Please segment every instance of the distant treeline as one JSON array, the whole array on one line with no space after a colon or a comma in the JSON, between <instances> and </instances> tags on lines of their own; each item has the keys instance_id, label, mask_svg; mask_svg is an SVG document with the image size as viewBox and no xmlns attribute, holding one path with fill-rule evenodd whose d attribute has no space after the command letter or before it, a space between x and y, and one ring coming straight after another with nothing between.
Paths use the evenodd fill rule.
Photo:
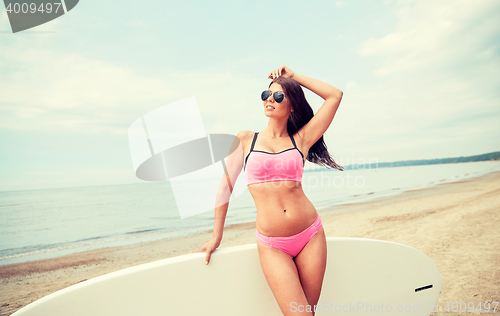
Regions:
<instances>
[{"instance_id":1,"label":"distant treeline","mask_svg":"<svg viewBox=\"0 0 500 316\"><path fill-rule=\"evenodd\" d=\"M354 164L343 166L345 170L362 169L372 169L377 168L398 167L410 166L423 165L441 164L454 163L473 162L484 161L491 161L500 160L500 151L490 153L472 156L464 157L463 156L459 157L436 159L410 160L405 161L385 162L376 163L368 164ZM317 169L311 169L306 171L316 171L325 170L325 168L321 168Z\"/></svg>"},{"instance_id":2,"label":"distant treeline","mask_svg":"<svg viewBox=\"0 0 500 316\"><path fill-rule=\"evenodd\" d=\"M500 151L490 153L472 156L464 157L463 156L459 157L436 159L410 160L404 161L387 162L383 162L376 164L355 164L346 166L344 169L349 170L361 168L365 168L370 169L374 168L397 167L409 166L438 164L457 163L469 162L488 161L500 160Z\"/></svg>"}]
</instances>

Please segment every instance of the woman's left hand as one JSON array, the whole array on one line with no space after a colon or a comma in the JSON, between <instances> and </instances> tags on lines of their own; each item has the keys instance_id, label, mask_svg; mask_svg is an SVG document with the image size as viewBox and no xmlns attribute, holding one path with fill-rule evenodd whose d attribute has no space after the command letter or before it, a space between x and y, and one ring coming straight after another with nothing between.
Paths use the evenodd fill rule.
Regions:
<instances>
[{"instance_id":1,"label":"woman's left hand","mask_svg":"<svg viewBox=\"0 0 500 316\"><path fill-rule=\"evenodd\" d=\"M280 77L289 78L293 78L293 77L295 73L289 68L286 66L284 65L272 71L268 74L268 78L273 79Z\"/></svg>"}]
</instances>

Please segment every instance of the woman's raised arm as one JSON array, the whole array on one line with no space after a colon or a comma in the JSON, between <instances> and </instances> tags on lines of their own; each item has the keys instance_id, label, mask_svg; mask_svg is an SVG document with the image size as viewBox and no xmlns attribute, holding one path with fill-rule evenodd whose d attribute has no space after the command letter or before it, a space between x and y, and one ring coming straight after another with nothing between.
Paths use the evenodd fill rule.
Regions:
<instances>
[{"instance_id":1,"label":"woman's raised arm","mask_svg":"<svg viewBox=\"0 0 500 316\"><path fill-rule=\"evenodd\" d=\"M313 92L325 100L321 107L309 122L302 127L298 132L302 139L305 147L310 148L326 131L330 125L340 104L344 92L329 84L316 79L305 76L294 72L289 68L284 65L269 73L269 78L273 79L281 76L291 78L298 82L302 86Z\"/></svg>"}]
</instances>

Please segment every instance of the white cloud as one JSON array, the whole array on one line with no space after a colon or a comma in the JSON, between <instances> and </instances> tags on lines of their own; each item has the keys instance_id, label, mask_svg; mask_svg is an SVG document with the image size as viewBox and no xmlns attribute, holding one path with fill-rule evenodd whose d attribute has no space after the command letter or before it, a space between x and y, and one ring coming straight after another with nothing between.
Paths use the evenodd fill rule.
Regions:
<instances>
[{"instance_id":1,"label":"white cloud","mask_svg":"<svg viewBox=\"0 0 500 316\"><path fill-rule=\"evenodd\" d=\"M137 108L152 99L172 97L174 94L164 82L142 76L126 68L72 54L67 54L52 50L30 49L22 44L14 45L0 51L0 58L3 68L11 70L0 75L3 93L0 97L0 128L20 130L43 130L48 131L54 129L94 132L120 122L134 104Z\"/></svg>"},{"instance_id":2,"label":"white cloud","mask_svg":"<svg viewBox=\"0 0 500 316\"><path fill-rule=\"evenodd\" d=\"M382 76L391 76L402 72L417 71L429 67L442 67L446 65L454 65L470 59L479 57L488 58L491 42L497 35L500 28L500 20L498 16L500 9L500 2L496 1L424 1L413 2L400 2L395 14L399 20L395 27L395 31L381 38L370 39L362 43L358 52L362 56L366 56L378 54L388 57L383 65L375 70L375 74Z\"/></svg>"},{"instance_id":3,"label":"white cloud","mask_svg":"<svg viewBox=\"0 0 500 316\"><path fill-rule=\"evenodd\" d=\"M349 5L347 1L336 1L336 8L343 8L348 6Z\"/></svg>"},{"instance_id":4,"label":"white cloud","mask_svg":"<svg viewBox=\"0 0 500 316\"><path fill-rule=\"evenodd\" d=\"M128 26L139 28L143 28L148 26L148 24L144 21L136 19L132 20L131 20L125 24L129 25Z\"/></svg>"},{"instance_id":5,"label":"white cloud","mask_svg":"<svg viewBox=\"0 0 500 316\"><path fill-rule=\"evenodd\" d=\"M32 49L20 38L17 42L0 51L0 67L11 70L0 74L0 83L2 90L0 97L0 128L18 130L93 133L105 132L126 134L129 124L137 118L153 109L174 101L195 95L207 127L211 127L214 132L223 132L217 121L227 121L229 117L233 117L232 124L239 122L241 127L248 123L248 117L243 117L241 108L251 108L241 100L247 100L248 86L253 85L258 91L261 82L230 73L205 73L201 72L167 73L154 77L138 73L129 68L75 54L70 54L47 49ZM258 96L253 99L258 101Z\"/></svg>"},{"instance_id":6,"label":"white cloud","mask_svg":"<svg viewBox=\"0 0 500 316\"><path fill-rule=\"evenodd\" d=\"M491 136L500 132L498 125L492 117L500 115L498 88L499 59L495 52L500 21L497 17L500 7L500 2L444 1L405 1L399 3L395 14L399 20L394 31L380 38L370 39L360 44L358 53L364 58L377 54L383 58L382 64L374 67L374 80L372 85L355 77L347 83L338 118L331 129L339 148L352 148L361 154L376 155L382 161L423 158L446 157L452 153L475 154L490 150L494 147Z\"/></svg>"},{"instance_id":7,"label":"white cloud","mask_svg":"<svg viewBox=\"0 0 500 316\"><path fill-rule=\"evenodd\" d=\"M359 87L355 80L349 80L346 84L345 88L346 92L349 92L354 90Z\"/></svg>"}]
</instances>

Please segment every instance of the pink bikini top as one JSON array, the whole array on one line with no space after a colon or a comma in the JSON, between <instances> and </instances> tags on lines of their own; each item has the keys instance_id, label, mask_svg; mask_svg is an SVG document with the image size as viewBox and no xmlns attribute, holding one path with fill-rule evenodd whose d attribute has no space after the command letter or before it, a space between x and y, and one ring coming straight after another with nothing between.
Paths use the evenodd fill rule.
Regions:
<instances>
[{"instance_id":1,"label":"pink bikini top","mask_svg":"<svg viewBox=\"0 0 500 316\"><path fill-rule=\"evenodd\" d=\"M290 134L290 138L294 147L282 151L278 153L271 153L257 150L253 150L257 137L258 133L255 133L251 146L250 151L245 159L245 177L248 185L259 183L274 181L294 181L301 182L305 162L303 154L297 147L293 137Z\"/></svg>"}]
</instances>

